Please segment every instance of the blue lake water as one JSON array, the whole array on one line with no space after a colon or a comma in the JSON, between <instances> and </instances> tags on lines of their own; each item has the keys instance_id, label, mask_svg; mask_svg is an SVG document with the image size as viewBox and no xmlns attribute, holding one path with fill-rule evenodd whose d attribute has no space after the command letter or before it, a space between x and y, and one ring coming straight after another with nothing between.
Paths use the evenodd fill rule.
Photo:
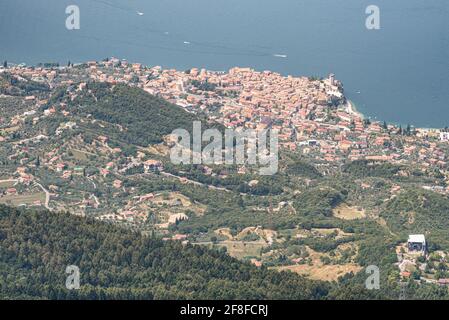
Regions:
<instances>
[{"instance_id":1,"label":"blue lake water","mask_svg":"<svg viewBox=\"0 0 449 320\"><path fill-rule=\"evenodd\" d=\"M202 67L214 70L226 70L234 66L249 66L259 70L273 70L283 74L325 76L332 71L344 83L346 94L365 115L392 122L427 127L449 126L449 1L443 0L191 0L2 0L0 4L0 59L18 63L58 62L62 63L104 59L110 55L150 65L160 65L168 68L187 69L193 67ZM65 8L73 3L79 6L81 15L81 29L70 31L65 28ZM365 8L371 4L379 6L381 30L368 30L365 26Z\"/></svg>"}]
</instances>

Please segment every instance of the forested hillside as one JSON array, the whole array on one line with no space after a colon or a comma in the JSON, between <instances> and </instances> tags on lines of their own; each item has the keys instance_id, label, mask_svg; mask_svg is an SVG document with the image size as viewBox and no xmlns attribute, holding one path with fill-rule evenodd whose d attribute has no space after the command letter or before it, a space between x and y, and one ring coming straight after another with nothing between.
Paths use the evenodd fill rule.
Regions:
<instances>
[{"instance_id":1,"label":"forested hillside","mask_svg":"<svg viewBox=\"0 0 449 320\"><path fill-rule=\"evenodd\" d=\"M82 91L72 100L68 93L74 88L61 88L59 94L54 95L46 106L47 108L57 103L63 102L67 104L74 114L83 117L89 116L96 120L116 125L115 129L108 127L107 129L95 127L95 133L101 133L129 144L141 146L162 142L163 137L169 134L175 129L182 128L191 132L193 121L202 121L205 128L209 125L201 116L190 113L175 105L165 100L149 94L141 89L124 85L113 86L105 83L89 83L86 89Z\"/></svg>"},{"instance_id":2,"label":"forested hillside","mask_svg":"<svg viewBox=\"0 0 449 320\"><path fill-rule=\"evenodd\" d=\"M19 79L19 78L8 73L0 73L0 94L15 96L22 96L35 93L46 92L51 91L48 85L23 78Z\"/></svg>"},{"instance_id":3,"label":"forested hillside","mask_svg":"<svg viewBox=\"0 0 449 320\"><path fill-rule=\"evenodd\" d=\"M88 219L81 219L65 213L50 213L46 211L19 210L3 206L0 209L0 298L77 299L320 299L328 294L329 284L307 280L293 273L270 271L264 268L260 269L230 257L223 252L209 250L200 246L183 246L177 242L165 242L108 224ZM65 287L66 274L65 269L67 265L75 265L80 268L81 278L81 289L69 291Z\"/></svg>"}]
</instances>

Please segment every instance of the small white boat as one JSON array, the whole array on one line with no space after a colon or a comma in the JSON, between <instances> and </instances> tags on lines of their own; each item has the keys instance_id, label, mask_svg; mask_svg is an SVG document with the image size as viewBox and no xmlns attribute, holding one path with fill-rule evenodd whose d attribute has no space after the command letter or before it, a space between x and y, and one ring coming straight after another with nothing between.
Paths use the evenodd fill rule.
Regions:
<instances>
[{"instance_id":1,"label":"small white boat","mask_svg":"<svg viewBox=\"0 0 449 320\"><path fill-rule=\"evenodd\" d=\"M137 13L139 16L143 16L145 14L142 12L137 11Z\"/></svg>"},{"instance_id":2,"label":"small white boat","mask_svg":"<svg viewBox=\"0 0 449 320\"><path fill-rule=\"evenodd\" d=\"M287 55L281 54L275 54L272 56L276 57L281 58L287 58Z\"/></svg>"}]
</instances>

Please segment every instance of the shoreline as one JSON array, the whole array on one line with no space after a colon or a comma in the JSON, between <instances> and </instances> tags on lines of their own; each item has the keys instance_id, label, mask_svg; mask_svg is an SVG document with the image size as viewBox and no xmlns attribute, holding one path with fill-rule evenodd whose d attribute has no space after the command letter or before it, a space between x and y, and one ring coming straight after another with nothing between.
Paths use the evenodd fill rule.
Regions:
<instances>
[{"instance_id":1,"label":"shoreline","mask_svg":"<svg viewBox=\"0 0 449 320\"><path fill-rule=\"evenodd\" d=\"M358 116L358 117L362 118L362 120L366 118L364 114L358 111L354 102L348 99L346 99L346 110L349 114Z\"/></svg>"},{"instance_id":2,"label":"shoreline","mask_svg":"<svg viewBox=\"0 0 449 320\"><path fill-rule=\"evenodd\" d=\"M355 115L361 118L362 118L362 120L366 119L370 119L372 118L366 116L361 112L357 110L357 108L356 104L352 101L348 99L346 99L347 101L345 106L345 110L350 114ZM411 124L404 124L392 122L387 122L387 124L389 124L393 125L397 127L405 127L408 125L417 130L441 132L442 128L430 127L421 127L415 126ZM383 121L377 119L374 121L381 122Z\"/></svg>"},{"instance_id":3,"label":"shoreline","mask_svg":"<svg viewBox=\"0 0 449 320\"><path fill-rule=\"evenodd\" d=\"M358 110L356 104L345 96L346 100L346 104L344 106L345 110L350 114L360 117L362 120L367 119L371 119L371 117L364 114ZM38 66L40 63L34 64L21 63L7 62L13 67L24 67L39 68L37 67L46 68L54 68L63 69L68 67L58 62L59 66L46 67L44 66ZM431 127L423 127L415 126L412 124L405 124L385 121L389 124L393 125L397 127L402 126L404 127L408 125L416 129L422 130L433 131L441 131L443 128ZM73 64L73 66L82 65L88 62L77 62ZM207 71L212 72L227 72L230 70L224 71L215 71L207 69ZM125 61L129 62L129 60L121 58L115 58L121 61ZM309 77L304 75L295 75L295 77ZM142 66L150 68L151 66L142 63ZM7 69L0 68L0 72L5 72ZM287 77L285 74L279 73L282 77ZM376 119L374 120L382 123L382 120ZM99 60L92 60L98 62L102 61L101 59ZM116 57L107 57L111 59ZM252 66L248 68L253 68Z\"/></svg>"}]
</instances>

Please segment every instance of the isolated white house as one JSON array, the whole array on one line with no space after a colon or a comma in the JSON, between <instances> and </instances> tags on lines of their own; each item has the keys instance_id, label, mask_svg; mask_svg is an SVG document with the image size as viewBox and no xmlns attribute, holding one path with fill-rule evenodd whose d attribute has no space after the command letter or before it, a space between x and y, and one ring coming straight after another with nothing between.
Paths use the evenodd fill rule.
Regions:
<instances>
[{"instance_id":1,"label":"isolated white house","mask_svg":"<svg viewBox=\"0 0 449 320\"><path fill-rule=\"evenodd\" d=\"M407 242L407 246L409 251L420 251L424 253L426 252L427 248L425 237L423 234L418 234L414 235L409 235L408 241Z\"/></svg>"}]
</instances>

